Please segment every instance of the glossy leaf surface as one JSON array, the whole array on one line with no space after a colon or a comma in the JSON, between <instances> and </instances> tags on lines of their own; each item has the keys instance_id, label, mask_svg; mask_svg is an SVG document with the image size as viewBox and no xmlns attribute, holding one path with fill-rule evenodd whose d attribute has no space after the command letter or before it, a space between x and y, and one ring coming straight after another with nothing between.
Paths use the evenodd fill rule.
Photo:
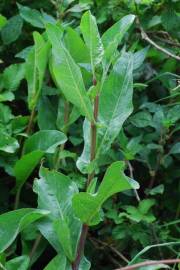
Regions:
<instances>
[{"instance_id":1,"label":"glossy leaf surface","mask_svg":"<svg viewBox=\"0 0 180 270\"><path fill-rule=\"evenodd\" d=\"M17 210L5 213L5 214L0 215L0 252L2 252L8 248L10 246L17 236L19 232L21 232L25 227L48 214L49 212L45 210L39 210L28 208L24 208Z\"/></svg>"},{"instance_id":2,"label":"glossy leaf surface","mask_svg":"<svg viewBox=\"0 0 180 270\"><path fill-rule=\"evenodd\" d=\"M78 194L74 195L73 200L73 208L77 217L79 217L82 222L89 225L95 225L99 223L100 221L100 210L104 202L111 196L116 193L124 191L130 189L136 189L139 187L138 183L124 175L124 163L121 161L117 161L112 164L107 170L104 177L102 182L99 187L98 191L94 194L90 194L86 192L81 192Z\"/></svg>"}]
</instances>

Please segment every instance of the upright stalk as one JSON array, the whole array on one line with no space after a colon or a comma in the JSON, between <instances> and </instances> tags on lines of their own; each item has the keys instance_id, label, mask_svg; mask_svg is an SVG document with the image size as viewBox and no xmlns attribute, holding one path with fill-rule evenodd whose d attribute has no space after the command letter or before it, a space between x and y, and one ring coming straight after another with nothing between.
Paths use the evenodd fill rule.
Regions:
<instances>
[{"instance_id":1,"label":"upright stalk","mask_svg":"<svg viewBox=\"0 0 180 270\"><path fill-rule=\"evenodd\" d=\"M96 147L97 129L96 124L98 117L99 98L99 96L98 94L95 98L94 103L94 121L91 122L91 138L90 155L90 159L91 163L95 158L96 152ZM78 270L84 249L86 239L88 231L88 226L87 224L83 224L81 233L77 249L77 252L75 260L72 264L72 269L74 270ZM88 175L87 184L87 188L89 184L90 184L94 177L94 171ZM94 87L97 83L96 80L93 80L93 83Z\"/></svg>"},{"instance_id":2,"label":"upright stalk","mask_svg":"<svg viewBox=\"0 0 180 270\"><path fill-rule=\"evenodd\" d=\"M60 152L62 152L63 151L65 147L65 143L63 144L59 147L58 152L55 159L54 166L55 170L58 170L59 168L61 156L60 158ZM64 126L66 126L67 122L68 124L69 118L69 102L65 100L64 105ZM65 127L64 132L66 135L67 131L67 128Z\"/></svg>"}]
</instances>

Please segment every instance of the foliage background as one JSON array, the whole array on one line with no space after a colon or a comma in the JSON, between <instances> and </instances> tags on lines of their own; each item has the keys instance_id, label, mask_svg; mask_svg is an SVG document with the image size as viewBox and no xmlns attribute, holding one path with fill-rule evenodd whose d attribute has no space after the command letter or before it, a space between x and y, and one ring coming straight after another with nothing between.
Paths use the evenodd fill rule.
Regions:
<instances>
[{"instance_id":1,"label":"foliage background","mask_svg":"<svg viewBox=\"0 0 180 270\"><path fill-rule=\"evenodd\" d=\"M133 99L134 111L127 121L109 153L109 159L103 164L108 164L119 159L125 159L127 163L127 173L140 183L139 195L141 202L139 203L132 194L115 196L105 204L105 222L90 230L86 250L87 257L93 258L92 269L111 269L124 264L121 253L129 259L147 246L160 243L175 242L179 240L180 205L179 201L180 183L180 170L179 166L180 158L180 114L179 61L158 50L142 38L139 24L135 23L124 39L126 49L134 52L140 52L136 56L136 63L138 68L134 70L134 94ZM0 47L0 69L1 73L0 90L0 129L11 136L11 149L7 151L1 139L0 144L0 170L1 174L0 185L0 213L13 209L14 194L13 189L15 181L13 174L13 167L18 157L17 145L27 125L29 113L27 105L27 87L24 79L19 83L22 72L17 73L15 67L7 69L11 65L23 62L22 57L18 55L23 49L32 45L32 33L36 28L40 33L43 29L37 28L23 20L19 13L16 0L0 0L0 12L9 22L3 27L4 18L0 17L1 40ZM97 19L101 33L122 17L130 13L137 15L143 28L151 39L171 53L178 55L180 51L180 4L178 0L139 0L135 1L127 0L104 0L60 1L53 1L45 0L33 1L19 0L18 3L34 9L42 10L56 18L75 27L79 25L80 18L84 10L90 9ZM61 122L55 86L48 79L48 73L38 111L38 117L35 130L54 127L58 130ZM63 172L69 174L76 179L79 186L83 187L85 179L77 170L74 162L82 149L82 119L78 119L71 127L68 132L70 140L66 147L71 153L62 166ZM54 256L54 252L44 239L37 253L37 260L32 269L41 269ZM147 256L152 259L179 257L179 247L171 245L166 247L157 247L150 250ZM36 205L36 198L30 187L31 183L38 172L36 170L23 189L21 200L21 206L32 207ZM13 253L20 254L22 249L26 252L32 244L37 232L32 230L23 234L21 243L18 248L10 251L10 259ZM48 87L53 87L54 92L50 96Z\"/></svg>"}]
</instances>

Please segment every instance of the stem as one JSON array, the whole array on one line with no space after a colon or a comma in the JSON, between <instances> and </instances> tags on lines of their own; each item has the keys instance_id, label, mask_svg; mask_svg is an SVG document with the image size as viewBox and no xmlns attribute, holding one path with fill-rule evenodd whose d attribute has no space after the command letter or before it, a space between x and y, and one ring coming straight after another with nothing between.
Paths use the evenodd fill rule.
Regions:
<instances>
[{"instance_id":1,"label":"stem","mask_svg":"<svg viewBox=\"0 0 180 270\"><path fill-rule=\"evenodd\" d=\"M23 188L20 187L17 191L15 199L14 208L14 210L18 209L20 199L21 189Z\"/></svg>"},{"instance_id":2,"label":"stem","mask_svg":"<svg viewBox=\"0 0 180 270\"><path fill-rule=\"evenodd\" d=\"M84 248L87 235L88 231L88 225L84 224L83 225L80 238L79 240L77 252L75 261L72 264L72 270L77 270L79 269L79 265L81 260L82 253L84 252Z\"/></svg>"},{"instance_id":3,"label":"stem","mask_svg":"<svg viewBox=\"0 0 180 270\"><path fill-rule=\"evenodd\" d=\"M94 121L91 122L91 144L90 155L90 159L91 163L95 158L96 152L96 143L97 131L96 124L98 116L99 99L99 95L98 94L95 98L94 103ZM77 249L77 252L75 260L72 264L72 269L74 270L78 270L83 252L84 252L84 248L87 235L88 231L88 225L84 224L83 224L81 233ZM88 175L87 186L89 185L94 177L94 173L95 173L94 171ZM97 83L95 79L93 81L94 86L95 85L98 84Z\"/></svg>"},{"instance_id":4,"label":"stem","mask_svg":"<svg viewBox=\"0 0 180 270\"><path fill-rule=\"evenodd\" d=\"M30 134L33 127L33 125L35 114L35 107L34 107L31 112L30 118L29 121L26 131L27 135L29 135Z\"/></svg>"},{"instance_id":5,"label":"stem","mask_svg":"<svg viewBox=\"0 0 180 270\"><path fill-rule=\"evenodd\" d=\"M36 239L31 250L30 255L29 253L30 261L32 259L38 246L39 246L39 242L40 243L42 239L42 235L40 234L39 234Z\"/></svg>"},{"instance_id":6,"label":"stem","mask_svg":"<svg viewBox=\"0 0 180 270\"><path fill-rule=\"evenodd\" d=\"M91 144L90 159L91 163L95 158L96 150L96 142L97 132L96 123L95 124L92 120L91 125ZM95 122L97 121L98 115L99 100L99 96L98 95L95 97L94 106L94 118ZM89 185L94 177L94 171L88 175L87 187Z\"/></svg>"},{"instance_id":7,"label":"stem","mask_svg":"<svg viewBox=\"0 0 180 270\"><path fill-rule=\"evenodd\" d=\"M130 176L133 180L134 179L133 170L134 170L130 162L128 160L127 163L128 165ZM135 188L134 190L134 193L136 198L139 203L140 201L140 197L138 192Z\"/></svg>"},{"instance_id":8,"label":"stem","mask_svg":"<svg viewBox=\"0 0 180 270\"><path fill-rule=\"evenodd\" d=\"M147 261L140 263L139 263L132 265L124 267L117 269L114 270L132 270L145 266L153 265L164 264L170 264L179 263L180 261L180 259L167 259L167 260L151 261Z\"/></svg>"},{"instance_id":9,"label":"stem","mask_svg":"<svg viewBox=\"0 0 180 270\"><path fill-rule=\"evenodd\" d=\"M65 127L64 132L66 135L67 131L66 124L68 123L69 119L69 102L65 101L64 104L64 125ZM58 170L59 168L61 158L60 156L60 152L62 152L64 150L65 146L66 143L62 144L59 148L55 161L55 165L54 166L55 170Z\"/></svg>"}]
</instances>

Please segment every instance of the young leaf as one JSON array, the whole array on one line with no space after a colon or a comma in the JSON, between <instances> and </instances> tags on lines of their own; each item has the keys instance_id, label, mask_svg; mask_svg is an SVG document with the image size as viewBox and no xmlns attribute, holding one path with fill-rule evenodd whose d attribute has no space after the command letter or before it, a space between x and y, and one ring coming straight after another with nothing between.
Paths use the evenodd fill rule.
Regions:
<instances>
[{"instance_id":1,"label":"young leaf","mask_svg":"<svg viewBox=\"0 0 180 270\"><path fill-rule=\"evenodd\" d=\"M74 104L78 109L81 113L81 114L85 116L90 120L94 119L93 118L93 114L92 107L90 100L86 91L85 88L81 72L79 67L78 67L69 53L62 43L57 47L53 46L52 57L52 64L51 69L52 67L53 76L55 79L58 86L62 91L67 100Z\"/></svg>"},{"instance_id":2,"label":"young leaf","mask_svg":"<svg viewBox=\"0 0 180 270\"><path fill-rule=\"evenodd\" d=\"M44 41L43 37L37 32L34 32L33 36L34 38L34 43L35 43L34 47L30 52L27 58L26 63L26 77L28 84L28 104L31 111L36 105L40 94L40 92L42 87L42 83L43 81L47 63L48 57L49 47L50 49L49 43Z\"/></svg>"},{"instance_id":3,"label":"young leaf","mask_svg":"<svg viewBox=\"0 0 180 270\"><path fill-rule=\"evenodd\" d=\"M99 33L95 17L92 15L90 11L86 11L88 12L85 12L81 19L80 28L84 38L86 44L89 49L90 53L91 63L92 70L94 76L96 66L101 62L103 55L104 51L103 46Z\"/></svg>"},{"instance_id":4,"label":"young leaf","mask_svg":"<svg viewBox=\"0 0 180 270\"><path fill-rule=\"evenodd\" d=\"M107 152L115 138L117 137L124 122L131 113L133 108L132 102L133 86L133 78L132 74L133 66L133 58L131 54L125 53L117 60L114 66L112 71L109 76L105 82L100 95L99 112L99 116L98 120L102 125L102 127L98 128L98 137L97 154L97 158L101 154Z\"/></svg>"},{"instance_id":5,"label":"young leaf","mask_svg":"<svg viewBox=\"0 0 180 270\"><path fill-rule=\"evenodd\" d=\"M117 48L125 34L133 23L135 18L135 16L130 14L124 17L116 23L105 32L102 37L102 41L105 49L104 57L103 58L103 63L106 73L112 61L114 55L117 49Z\"/></svg>"},{"instance_id":6,"label":"young leaf","mask_svg":"<svg viewBox=\"0 0 180 270\"><path fill-rule=\"evenodd\" d=\"M24 147L25 153L27 153L38 150L42 151L45 153L54 153L57 146L64 143L67 139L64 133L61 132L56 130L42 130L35 133L30 137L26 140Z\"/></svg>"},{"instance_id":7,"label":"young leaf","mask_svg":"<svg viewBox=\"0 0 180 270\"><path fill-rule=\"evenodd\" d=\"M107 48L112 43L116 42L118 46L125 34L128 30L134 21L135 20L135 16L131 14L126 16L125 16L120 20L117 22L104 33L102 37L102 41L105 48Z\"/></svg>"},{"instance_id":8,"label":"young leaf","mask_svg":"<svg viewBox=\"0 0 180 270\"><path fill-rule=\"evenodd\" d=\"M97 136L96 157L97 161L101 154L106 154L114 140L118 135L124 122L132 111L133 107L132 103L133 85L133 78L132 74L133 68L133 56L125 52L117 61L114 66L113 69L105 82L101 91L100 96L98 120L101 123L97 130ZM85 121L83 130L84 134L84 149L82 154L77 162L77 166L82 173L87 173L87 167L90 162L90 124L86 119Z\"/></svg>"},{"instance_id":9,"label":"young leaf","mask_svg":"<svg viewBox=\"0 0 180 270\"><path fill-rule=\"evenodd\" d=\"M67 48L71 55L77 63L90 63L90 57L88 49L79 35L75 30L69 27L68 27L66 31L65 42Z\"/></svg>"},{"instance_id":10,"label":"young leaf","mask_svg":"<svg viewBox=\"0 0 180 270\"><path fill-rule=\"evenodd\" d=\"M48 214L49 214L49 212L45 210L39 210L28 208L23 208L25 209L21 209L5 213L5 214L0 215L0 253L1 253L9 247L15 239L19 232L20 232L26 227L30 224L44 216Z\"/></svg>"},{"instance_id":11,"label":"young leaf","mask_svg":"<svg viewBox=\"0 0 180 270\"><path fill-rule=\"evenodd\" d=\"M88 225L92 226L98 224L100 221L100 210L104 202L111 196L116 193L124 191L130 189L136 189L139 187L138 183L133 180L132 180L126 176L125 175L123 171L124 169L124 163L121 161L117 161L119 162L114 162L107 170L104 177L102 182L96 194L90 194L86 192L80 192L79 194L75 194L73 198L73 208L76 215L82 222Z\"/></svg>"},{"instance_id":12,"label":"young leaf","mask_svg":"<svg viewBox=\"0 0 180 270\"><path fill-rule=\"evenodd\" d=\"M66 176L60 173L42 168L40 174L41 178L35 181L34 186L34 190L38 195L38 207L40 208L49 210L51 213L45 223L44 222L40 223L39 228L41 232L55 248L59 252L61 248L69 259L71 261L73 261L75 257L77 245L80 233L81 228L81 224L79 220L74 216L72 208L72 196L78 192L78 190L75 183Z\"/></svg>"}]
</instances>

